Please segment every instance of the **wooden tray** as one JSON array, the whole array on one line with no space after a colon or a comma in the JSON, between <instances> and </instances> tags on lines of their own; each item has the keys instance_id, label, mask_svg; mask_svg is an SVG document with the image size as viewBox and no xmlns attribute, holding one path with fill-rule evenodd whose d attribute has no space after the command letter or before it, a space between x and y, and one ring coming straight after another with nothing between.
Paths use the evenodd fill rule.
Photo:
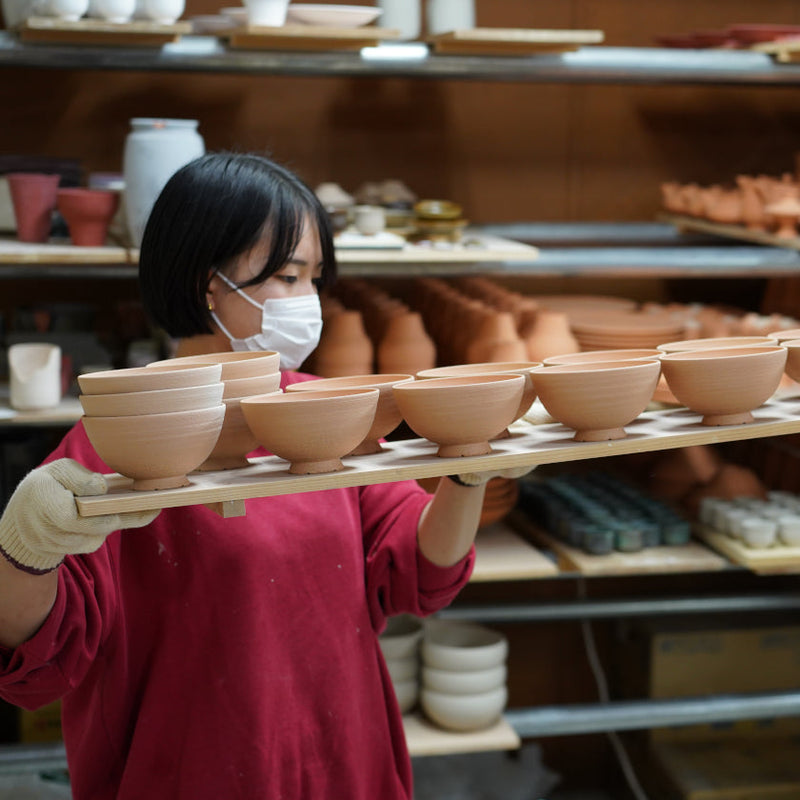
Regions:
<instances>
[{"instance_id":1,"label":"wooden tray","mask_svg":"<svg viewBox=\"0 0 800 800\"><path fill-rule=\"evenodd\" d=\"M467 732L453 732L439 728L426 719L421 712L404 715L403 722L408 749L411 756L433 756L463 753L518 749L521 745L521 738L504 718L488 728L483 730Z\"/></svg>"},{"instance_id":2,"label":"wooden tray","mask_svg":"<svg viewBox=\"0 0 800 800\"><path fill-rule=\"evenodd\" d=\"M772 56L777 63L797 63L800 59L800 39L796 38L790 39L759 43L752 45L750 49L759 52L765 53Z\"/></svg>"},{"instance_id":3,"label":"wooden tray","mask_svg":"<svg viewBox=\"0 0 800 800\"><path fill-rule=\"evenodd\" d=\"M531 55L572 51L584 45L601 44L605 38L602 30L563 30L529 29L475 28L473 29L459 30L433 35L427 39L434 51L441 54L480 55L505 55L510 56Z\"/></svg>"},{"instance_id":4,"label":"wooden tray","mask_svg":"<svg viewBox=\"0 0 800 800\"><path fill-rule=\"evenodd\" d=\"M191 34L191 22L178 22L168 25L136 20L124 23L111 23L103 20L83 19L71 22L49 17L29 17L18 30L21 41L67 44L134 46L159 46L176 41L184 34Z\"/></svg>"},{"instance_id":5,"label":"wooden tray","mask_svg":"<svg viewBox=\"0 0 800 800\"><path fill-rule=\"evenodd\" d=\"M470 582L508 581L552 577L560 574L557 565L531 544L523 539L505 523L498 522L478 530L475 543L476 549L476 559Z\"/></svg>"},{"instance_id":6,"label":"wooden tray","mask_svg":"<svg viewBox=\"0 0 800 800\"><path fill-rule=\"evenodd\" d=\"M281 27L262 27L248 26L238 27L222 34L229 39L230 47L240 49L296 50L303 51L358 50L367 46L375 46L382 41L399 38L399 31L369 26L353 28L340 28L306 25L286 25Z\"/></svg>"},{"instance_id":7,"label":"wooden tray","mask_svg":"<svg viewBox=\"0 0 800 800\"><path fill-rule=\"evenodd\" d=\"M724 224L682 215L659 214L658 218L675 225L679 232L698 232L760 244L791 249L800 250L800 237L788 239L766 232L749 230L743 225Z\"/></svg>"},{"instance_id":8,"label":"wooden tray","mask_svg":"<svg viewBox=\"0 0 800 800\"><path fill-rule=\"evenodd\" d=\"M745 567L758 574L791 574L800 572L800 547L778 545L768 548L748 548L740 541L729 536L722 532L698 523L694 527L695 535L718 552L723 554L733 562Z\"/></svg>"},{"instance_id":9,"label":"wooden tray","mask_svg":"<svg viewBox=\"0 0 800 800\"><path fill-rule=\"evenodd\" d=\"M600 442L575 442L573 431L558 423L535 425L515 424L509 437L493 441L491 454L459 458L436 457L436 446L423 438L388 442L381 453L358 457L345 457L342 471L313 475L293 475L288 472L287 462L275 456L252 459L250 466L239 469L191 473L189 486L161 491L133 491L130 479L117 475L109 476L109 494L76 498L79 513L85 516L209 503L226 516L244 513L244 499L365 485L527 465L531 466L715 443L800 433L800 398L772 399L754 412L755 421L749 424L714 427L701 425L701 416L683 408L645 412L626 427L627 438Z\"/></svg>"}]
</instances>

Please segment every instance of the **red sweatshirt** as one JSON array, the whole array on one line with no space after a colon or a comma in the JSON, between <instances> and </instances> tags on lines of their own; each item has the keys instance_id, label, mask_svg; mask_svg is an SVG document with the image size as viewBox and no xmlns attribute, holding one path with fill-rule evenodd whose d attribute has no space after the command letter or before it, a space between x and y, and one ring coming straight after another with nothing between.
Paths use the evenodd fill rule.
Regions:
<instances>
[{"instance_id":1,"label":"red sweatshirt","mask_svg":"<svg viewBox=\"0 0 800 800\"><path fill-rule=\"evenodd\" d=\"M474 554L451 568L438 568L423 557L416 546L416 525L429 496L414 481L247 500L245 517L224 519L202 506L163 510L149 527L113 533L95 554L68 558L59 569L57 601L40 631L15 650L0 648L0 697L29 709L63 698L63 730L75 800L389 800L411 797L412 777L400 716L377 640L388 616L403 612L426 615L447 605L470 577ZM93 450L79 422L49 458L71 457L95 471L110 472ZM305 379L293 373L283 383Z\"/></svg>"}]
</instances>

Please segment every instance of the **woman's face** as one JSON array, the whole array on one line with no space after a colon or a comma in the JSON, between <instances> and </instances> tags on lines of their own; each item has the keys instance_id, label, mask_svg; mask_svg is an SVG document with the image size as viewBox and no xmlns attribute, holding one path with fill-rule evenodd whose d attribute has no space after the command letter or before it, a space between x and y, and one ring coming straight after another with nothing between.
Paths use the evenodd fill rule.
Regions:
<instances>
[{"instance_id":1,"label":"woman's face","mask_svg":"<svg viewBox=\"0 0 800 800\"><path fill-rule=\"evenodd\" d=\"M322 253L318 234L315 226L306 220L297 248L288 262L264 282L241 289L260 306L266 300L301 296L317 293L316 281L322 276ZM234 338L245 338L261 330L261 310L246 301L215 275L210 279L208 299L218 317ZM240 284L259 274L267 260L269 252L269 241L266 236L261 238L253 248L242 255L226 275L231 281Z\"/></svg>"}]
</instances>

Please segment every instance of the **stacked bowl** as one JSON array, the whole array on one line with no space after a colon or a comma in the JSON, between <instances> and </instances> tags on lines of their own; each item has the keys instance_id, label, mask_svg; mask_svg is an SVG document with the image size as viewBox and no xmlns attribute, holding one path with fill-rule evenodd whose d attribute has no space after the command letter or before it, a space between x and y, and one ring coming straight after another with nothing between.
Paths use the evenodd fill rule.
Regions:
<instances>
[{"instance_id":1,"label":"stacked bowl","mask_svg":"<svg viewBox=\"0 0 800 800\"><path fill-rule=\"evenodd\" d=\"M502 634L480 625L431 619L426 621L421 646L421 680L420 703L425 715L438 726L453 731L472 731L489 727L498 721L507 702L506 686L508 642Z\"/></svg>"},{"instance_id":2,"label":"stacked bowl","mask_svg":"<svg viewBox=\"0 0 800 800\"><path fill-rule=\"evenodd\" d=\"M77 378L81 393L79 398L84 412L82 423L92 446L110 468L133 480L133 490L143 490L175 488L190 484L186 474L195 469L209 456L220 434L226 409L222 401L224 387L221 381L221 368L219 364L166 365L155 368L132 368L94 372L81 375Z\"/></svg>"},{"instance_id":3,"label":"stacked bowl","mask_svg":"<svg viewBox=\"0 0 800 800\"><path fill-rule=\"evenodd\" d=\"M147 369L204 365L217 365L221 370L221 378L224 388L222 399L225 409L224 421L216 444L206 459L197 468L202 471L228 469L249 466L247 454L258 447L258 442L247 424L241 409L241 400L246 397L280 392L279 353L274 351L252 352L233 352L227 351L171 359L150 363Z\"/></svg>"},{"instance_id":4,"label":"stacked bowl","mask_svg":"<svg viewBox=\"0 0 800 800\"><path fill-rule=\"evenodd\" d=\"M379 642L401 712L406 713L416 705L419 692L419 647L423 632L422 622L416 617L406 614L390 618L384 631L379 637Z\"/></svg>"}]
</instances>

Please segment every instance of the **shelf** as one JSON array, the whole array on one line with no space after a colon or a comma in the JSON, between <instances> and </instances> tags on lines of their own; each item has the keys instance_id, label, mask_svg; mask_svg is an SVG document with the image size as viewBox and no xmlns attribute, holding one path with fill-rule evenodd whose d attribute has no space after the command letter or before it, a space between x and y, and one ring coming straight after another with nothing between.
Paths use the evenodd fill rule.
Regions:
<instances>
[{"instance_id":1,"label":"shelf","mask_svg":"<svg viewBox=\"0 0 800 800\"><path fill-rule=\"evenodd\" d=\"M572 52L529 56L466 56L430 54L429 48L420 42L383 44L363 49L360 53L301 53L229 49L222 40L212 36L184 36L177 42L154 48L61 45L21 43L15 35L4 32L0 36L0 66L64 69L138 70L176 72L208 72L254 75L434 78L440 79L556 83L800 86L800 65L777 63L769 54L741 50L689 50L665 48L587 46Z\"/></svg>"},{"instance_id":2,"label":"shelf","mask_svg":"<svg viewBox=\"0 0 800 800\"><path fill-rule=\"evenodd\" d=\"M475 563L470 582L511 581L553 577L559 575L559 570L555 563L502 522L497 522L479 530L475 541L476 551Z\"/></svg>"},{"instance_id":3,"label":"shelf","mask_svg":"<svg viewBox=\"0 0 800 800\"><path fill-rule=\"evenodd\" d=\"M535 425L516 423L509 437L493 441L491 454L458 458L436 457L436 446L424 439L411 439L386 443L382 452L367 456L343 458L344 470L314 475L293 475L288 472L287 462L275 456L251 459L250 466L234 470L191 473L189 486L158 491L133 491L130 479L115 474L108 477L109 491L107 495L77 498L79 512L85 516L201 504L222 504L222 513L242 514L244 499L365 485L411 479L439 477L457 472L472 472L573 461L756 438L776 436L800 432L800 396L770 400L754 412L754 423L717 427L701 425L701 416L683 408L644 412L626 427L627 438L598 442L577 442L573 440L574 431L558 423Z\"/></svg>"},{"instance_id":4,"label":"shelf","mask_svg":"<svg viewBox=\"0 0 800 800\"><path fill-rule=\"evenodd\" d=\"M40 427L55 427L72 426L82 416L83 411L78 399L74 397L64 397L57 407L48 409L24 411L13 409L7 404L7 386L0 386L0 424L0 428L25 426Z\"/></svg>"},{"instance_id":5,"label":"shelf","mask_svg":"<svg viewBox=\"0 0 800 800\"><path fill-rule=\"evenodd\" d=\"M745 225L725 224L688 216L662 214L661 218L673 224L679 232L690 232L710 234L719 237L800 251L800 237L787 238L778 236L773 233L765 231L750 230Z\"/></svg>"},{"instance_id":6,"label":"shelf","mask_svg":"<svg viewBox=\"0 0 800 800\"><path fill-rule=\"evenodd\" d=\"M472 732L452 732L436 727L424 718L420 712L404 715L403 720L408 749L411 757L445 755L463 753L518 749L521 745L521 739L510 724L503 717L494 725L486 729Z\"/></svg>"}]
</instances>

